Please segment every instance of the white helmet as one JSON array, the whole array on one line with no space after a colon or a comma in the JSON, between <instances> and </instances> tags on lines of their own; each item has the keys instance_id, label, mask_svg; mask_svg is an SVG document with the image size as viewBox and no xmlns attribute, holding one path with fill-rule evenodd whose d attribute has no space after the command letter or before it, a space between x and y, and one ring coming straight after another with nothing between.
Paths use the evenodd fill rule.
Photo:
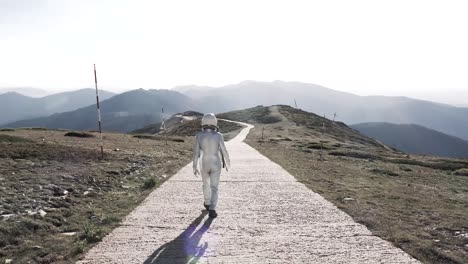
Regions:
<instances>
[{"instance_id":1,"label":"white helmet","mask_svg":"<svg viewBox=\"0 0 468 264\"><path fill-rule=\"evenodd\" d=\"M208 113L204 115L201 121L201 126L210 126L217 127L217 120L216 116L212 113Z\"/></svg>"}]
</instances>

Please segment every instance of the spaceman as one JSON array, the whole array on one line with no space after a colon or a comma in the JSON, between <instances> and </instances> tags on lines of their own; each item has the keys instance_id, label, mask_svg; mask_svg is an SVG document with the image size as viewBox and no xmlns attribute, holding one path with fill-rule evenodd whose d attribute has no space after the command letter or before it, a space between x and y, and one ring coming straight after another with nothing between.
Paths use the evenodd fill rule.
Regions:
<instances>
[{"instance_id":1,"label":"spaceman","mask_svg":"<svg viewBox=\"0 0 468 264\"><path fill-rule=\"evenodd\" d=\"M207 113L203 117L201 122L202 130L196 134L196 140L194 148L193 165L193 172L195 176L199 175L201 173L203 183L204 205L205 209L209 211L209 218L217 218L216 208L218 197L218 188L221 170L224 166L228 172L230 165L230 159L224 143L224 139L222 134L218 132L217 120L215 115L211 113ZM199 160L200 158L200 171L198 168Z\"/></svg>"}]
</instances>

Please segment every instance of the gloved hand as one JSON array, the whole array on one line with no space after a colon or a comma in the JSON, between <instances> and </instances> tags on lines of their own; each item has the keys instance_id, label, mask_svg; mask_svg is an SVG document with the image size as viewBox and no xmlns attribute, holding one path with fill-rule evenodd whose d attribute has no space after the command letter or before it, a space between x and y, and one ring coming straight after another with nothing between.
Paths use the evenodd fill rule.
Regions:
<instances>
[{"instance_id":1,"label":"gloved hand","mask_svg":"<svg viewBox=\"0 0 468 264\"><path fill-rule=\"evenodd\" d=\"M193 174L197 177L199 174L200 176L200 170L199 172L198 168L193 168Z\"/></svg>"}]
</instances>

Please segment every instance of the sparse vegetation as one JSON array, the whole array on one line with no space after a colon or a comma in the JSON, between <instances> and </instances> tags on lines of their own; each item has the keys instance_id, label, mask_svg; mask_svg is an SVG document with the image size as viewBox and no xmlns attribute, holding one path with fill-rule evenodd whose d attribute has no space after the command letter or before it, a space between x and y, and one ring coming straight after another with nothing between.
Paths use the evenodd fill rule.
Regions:
<instances>
[{"instance_id":1,"label":"sparse vegetation","mask_svg":"<svg viewBox=\"0 0 468 264\"><path fill-rule=\"evenodd\" d=\"M15 131L15 129L11 128L0 128L0 132L6 132Z\"/></svg>"},{"instance_id":2,"label":"sparse vegetation","mask_svg":"<svg viewBox=\"0 0 468 264\"><path fill-rule=\"evenodd\" d=\"M12 258L13 263L75 263L80 256L118 225L125 216L148 195L151 190L188 163L192 154L193 140L185 137L183 142L169 141L167 147L164 141L135 138L128 135L104 133L106 154L104 161L99 160L98 138L64 137L63 131L45 130L18 129L14 131L5 131L0 134L1 147L0 156L0 263Z\"/></svg>"},{"instance_id":3,"label":"sparse vegetation","mask_svg":"<svg viewBox=\"0 0 468 264\"><path fill-rule=\"evenodd\" d=\"M14 136L2 134L0 134L0 143L13 143L28 142L32 142L32 141L25 138Z\"/></svg>"}]
</instances>

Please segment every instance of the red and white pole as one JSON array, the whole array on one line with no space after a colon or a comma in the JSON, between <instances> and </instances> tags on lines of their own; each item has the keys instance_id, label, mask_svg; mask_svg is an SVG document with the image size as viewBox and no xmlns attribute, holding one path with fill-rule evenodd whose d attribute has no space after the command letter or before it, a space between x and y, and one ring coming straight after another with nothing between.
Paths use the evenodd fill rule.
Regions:
<instances>
[{"instance_id":1,"label":"red and white pole","mask_svg":"<svg viewBox=\"0 0 468 264\"><path fill-rule=\"evenodd\" d=\"M102 159L104 159L103 142L102 130L101 119L101 114L100 110L99 97L97 81L96 65L94 63L94 75L95 79L96 97L97 106L98 118L98 122L100 138L101 160Z\"/></svg>"}]
</instances>

